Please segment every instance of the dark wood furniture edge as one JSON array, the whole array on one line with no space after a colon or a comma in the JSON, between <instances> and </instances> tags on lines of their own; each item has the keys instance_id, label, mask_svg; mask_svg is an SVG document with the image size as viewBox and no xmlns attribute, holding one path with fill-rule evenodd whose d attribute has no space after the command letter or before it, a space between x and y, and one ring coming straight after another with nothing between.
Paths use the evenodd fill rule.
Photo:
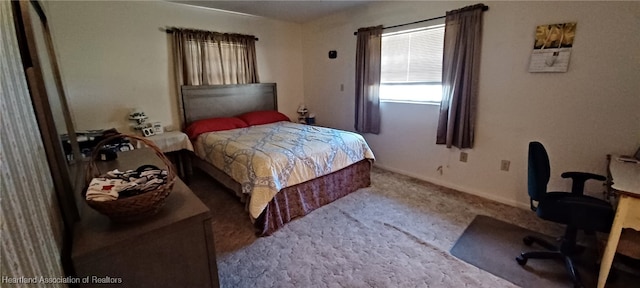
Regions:
<instances>
[{"instance_id":1,"label":"dark wood furniture edge","mask_svg":"<svg viewBox=\"0 0 640 288\"><path fill-rule=\"evenodd\" d=\"M207 252L209 255L209 271L214 271L217 273L213 273L214 278L212 280L212 287L219 287L219 276L217 272L218 270L215 251L215 244L213 228L212 223L212 219L209 218L209 221L204 221L203 224L205 231L205 237Z\"/></svg>"}]
</instances>

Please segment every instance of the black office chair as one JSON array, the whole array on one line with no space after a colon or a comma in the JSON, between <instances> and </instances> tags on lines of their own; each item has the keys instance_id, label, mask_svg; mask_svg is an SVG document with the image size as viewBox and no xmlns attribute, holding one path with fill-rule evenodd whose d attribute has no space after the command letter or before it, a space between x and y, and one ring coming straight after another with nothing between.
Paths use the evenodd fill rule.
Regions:
<instances>
[{"instance_id":1,"label":"black office chair","mask_svg":"<svg viewBox=\"0 0 640 288\"><path fill-rule=\"evenodd\" d=\"M560 237L560 243L558 247L544 240L534 236L527 236L522 241L528 246L536 243L549 251L522 252L516 259L518 264L525 265L528 259L550 259L555 258L563 260L575 287L582 287L580 279L571 257L576 253L576 238L578 230L609 232L612 224L614 215L612 207L608 202L592 197L583 195L584 184L587 180L592 179L603 181L607 179L603 176L589 173L575 172L565 172L560 175L564 178L573 178L572 192L547 192L547 186L550 176L550 168L548 155L543 145L538 142L530 142L528 156L528 191L530 198L531 209L536 212L539 217L543 219L567 225L564 236ZM534 206L534 201L538 203Z\"/></svg>"}]
</instances>

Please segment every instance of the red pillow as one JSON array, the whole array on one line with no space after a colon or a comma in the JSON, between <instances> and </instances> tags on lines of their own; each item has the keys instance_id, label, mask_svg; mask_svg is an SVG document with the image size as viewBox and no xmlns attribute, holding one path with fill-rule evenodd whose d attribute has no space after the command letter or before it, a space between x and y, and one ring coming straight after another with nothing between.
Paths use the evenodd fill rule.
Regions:
<instances>
[{"instance_id":1,"label":"red pillow","mask_svg":"<svg viewBox=\"0 0 640 288\"><path fill-rule=\"evenodd\" d=\"M235 117L231 117L227 118L212 118L195 121L188 126L185 131L190 139L194 139L198 137L202 133L234 129L248 127L247 123L240 119Z\"/></svg>"},{"instance_id":2,"label":"red pillow","mask_svg":"<svg viewBox=\"0 0 640 288\"><path fill-rule=\"evenodd\" d=\"M267 124L282 121L290 121L290 119L285 115L277 111L273 110L267 111L257 111L245 113L236 117L241 119L249 125L251 126L256 125Z\"/></svg>"}]
</instances>

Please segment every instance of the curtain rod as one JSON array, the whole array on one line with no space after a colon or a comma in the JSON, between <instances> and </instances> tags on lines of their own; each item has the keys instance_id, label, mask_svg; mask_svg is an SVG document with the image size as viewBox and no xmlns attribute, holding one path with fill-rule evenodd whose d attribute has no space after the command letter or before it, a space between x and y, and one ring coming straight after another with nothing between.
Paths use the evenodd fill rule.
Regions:
<instances>
[{"instance_id":1,"label":"curtain rod","mask_svg":"<svg viewBox=\"0 0 640 288\"><path fill-rule=\"evenodd\" d=\"M168 34L172 34L174 32L173 28L160 28L160 29ZM210 32L210 31L194 29L186 29L188 30L201 31L206 32ZM255 41L259 41L259 38L255 37L254 38ZM220 34L224 34L226 33L222 33Z\"/></svg>"},{"instance_id":2,"label":"curtain rod","mask_svg":"<svg viewBox=\"0 0 640 288\"><path fill-rule=\"evenodd\" d=\"M445 18L446 16L445 14L444 16L440 16L422 20L412 22L408 23L395 25L386 27L383 27L383 29L387 29L405 26L411 25L424 22L440 19ZM483 12L489 10L489 7L487 6L483 6L482 9ZM357 31L352 34L357 35L358 32Z\"/></svg>"}]
</instances>

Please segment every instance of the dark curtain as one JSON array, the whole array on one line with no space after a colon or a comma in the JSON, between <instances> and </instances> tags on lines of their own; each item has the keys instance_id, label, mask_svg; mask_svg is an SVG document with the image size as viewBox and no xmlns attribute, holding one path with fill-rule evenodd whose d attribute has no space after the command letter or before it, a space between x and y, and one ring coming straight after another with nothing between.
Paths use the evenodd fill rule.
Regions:
<instances>
[{"instance_id":1,"label":"dark curtain","mask_svg":"<svg viewBox=\"0 0 640 288\"><path fill-rule=\"evenodd\" d=\"M363 133L371 133L378 134L380 131L380 124L379 93L381 66L381 45L382 25L374 27L362 28L358 29L357 36L356 65L356 88L355 127L356 131Z\"/></svg>"},{"instance_id":2,"label":"dark curtain","mask_svg":"<svg viewBox=\"0 0 640 288\"><path fill-rule=\"evenodd\" d=\"M443 98L440 107L436 144L445 144L449 149L452 145L460 148L472 148L473 142L478 90L478 83L482 29L483 3L447 12L445 23L445 32L442 75Z\"/></svg>"}]
</instances>

